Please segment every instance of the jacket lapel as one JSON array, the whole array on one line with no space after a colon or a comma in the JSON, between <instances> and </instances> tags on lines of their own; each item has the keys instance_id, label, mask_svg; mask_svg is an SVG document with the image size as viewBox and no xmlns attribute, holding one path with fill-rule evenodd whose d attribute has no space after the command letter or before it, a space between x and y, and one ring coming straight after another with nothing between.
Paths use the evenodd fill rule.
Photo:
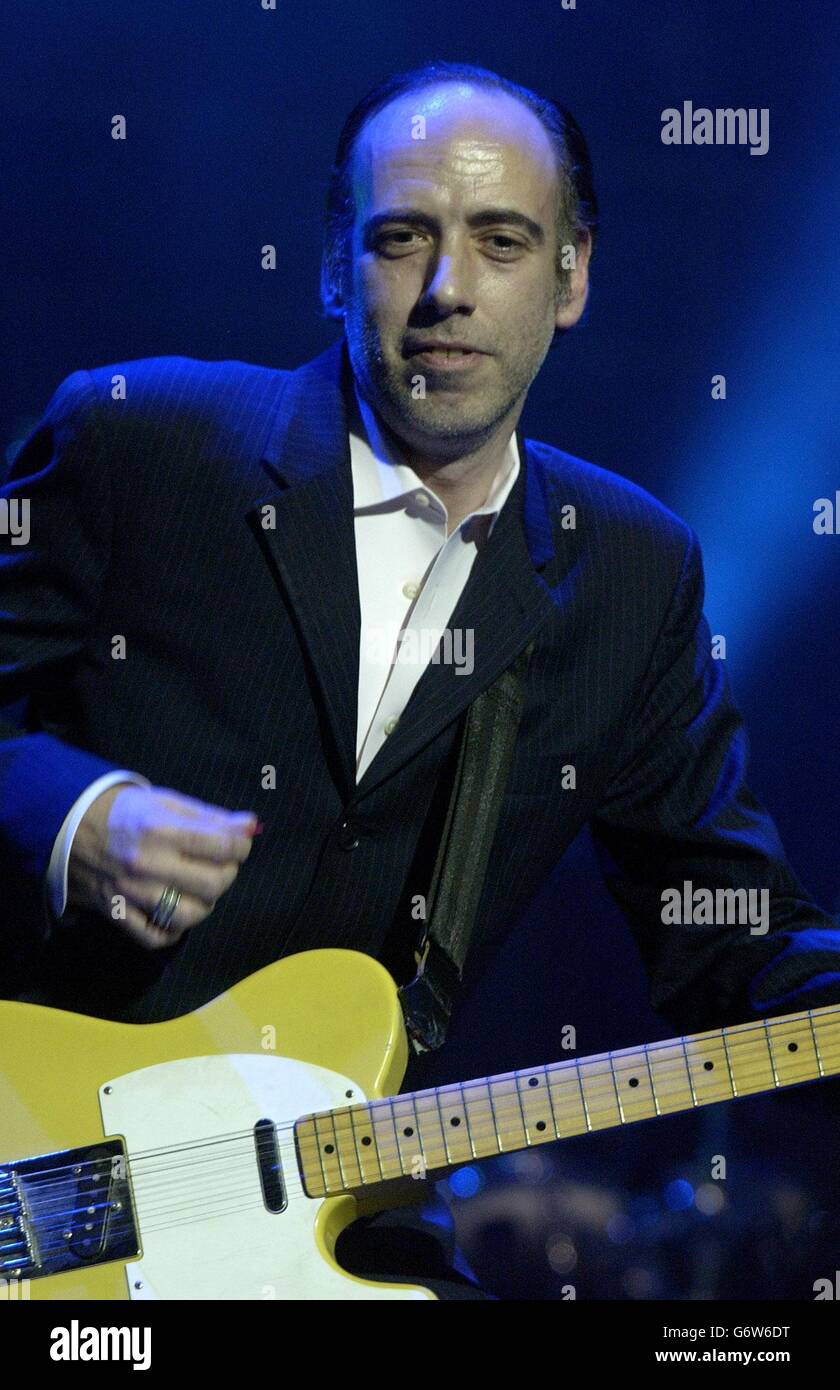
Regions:
<instances>
[{"instance_id":1,"label":"jacket lapel","mask_svg":"<svg viewBox=\"0 0 840 1390\"><path fill-rule=\"evenodd\" d=\"M263 456L263 465L278 486L256 499L248 518L287 594L322 697L328 731L342 776L344 801L357 800L395 772L458 715L514 659L545 620L558 612L557 602L540 572L554 557L548 483L542 464L517 428L521 471L484 548L479 552L448 627L472 633L473 670L459 675L459 666L431 662L424 671L392 735L376 755L357 787L355 774L360 632L351 468L345 395L351 388L350 366L343 337L322 355L290 374ZM570 532L569 566L574 561L575 533Z\"/></svg>"}]
</instances>

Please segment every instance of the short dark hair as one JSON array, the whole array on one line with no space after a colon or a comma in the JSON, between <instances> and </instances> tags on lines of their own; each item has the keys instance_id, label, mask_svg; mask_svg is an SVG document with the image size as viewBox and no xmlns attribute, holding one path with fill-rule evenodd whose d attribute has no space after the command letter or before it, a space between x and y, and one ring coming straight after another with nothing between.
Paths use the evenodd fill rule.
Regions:
<instances>
[{"instance_id":1,"label":"short dark hair","mask_svg":"<svg viewBox=\"0 0 840 1390\"><path fill-rule=\"evenodd\" d=\"M557 281L562 295L568 291L568 271L562 264L563 244L580 245L581 235L589 232L594 250L599 218L590 157L583 133L568 108L492 71L476 65L435 60L390 76L369 90L348 115L341 130L327 188L321 276L321 303L323 315L331 317L334 289L342 284L355 213L350 172L356 141L369 118L403 94L447 82L463 82L487 90L502 91L519 100L542 122L556 155L560 189L557 214Z\"/></svg>"}]
</instances>

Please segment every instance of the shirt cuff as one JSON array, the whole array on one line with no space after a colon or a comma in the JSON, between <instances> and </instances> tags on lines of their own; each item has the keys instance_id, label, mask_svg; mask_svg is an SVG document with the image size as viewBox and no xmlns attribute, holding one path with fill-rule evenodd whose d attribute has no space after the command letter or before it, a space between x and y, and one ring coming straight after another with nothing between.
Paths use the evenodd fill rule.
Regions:
<instances>
[{"instance_id":1,"label":"shirt cuff","mask_svg":"<svg viewBox=\"0 0 840 1390\"><path fill-rule=\"evenodd\" d=\"M57 924L65 912L67 901L69 859L75 834L86 812L99 795L116 783L128 783L149 788L152 784L139 774L119 769L102 775L87 787L73 804L63 822L54 843L45 879L45 901L51 926Z\"/></svg>"}]
</instances>

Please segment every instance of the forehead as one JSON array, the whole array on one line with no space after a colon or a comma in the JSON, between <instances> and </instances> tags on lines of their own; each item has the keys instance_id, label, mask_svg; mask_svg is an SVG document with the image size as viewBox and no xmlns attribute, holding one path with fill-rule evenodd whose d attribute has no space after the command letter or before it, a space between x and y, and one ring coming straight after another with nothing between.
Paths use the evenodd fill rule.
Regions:
<instances>
[{"instance_id":1,"label":"forehead","mask_svg":"<svg viewBox=\"0 0 840 1390\"><path fill-rule=\"evenodd\" d=\"M553 205L557 190L556 158L548 134L536 116L518 100L501 91L489 91L464 84L445 83L399 96L367 121L356 142L351 173L355 208L371 207L400 198L435 195L447 199L494 202L503 194L528 204L536 212Z\"/></svg>"}]
</instances>

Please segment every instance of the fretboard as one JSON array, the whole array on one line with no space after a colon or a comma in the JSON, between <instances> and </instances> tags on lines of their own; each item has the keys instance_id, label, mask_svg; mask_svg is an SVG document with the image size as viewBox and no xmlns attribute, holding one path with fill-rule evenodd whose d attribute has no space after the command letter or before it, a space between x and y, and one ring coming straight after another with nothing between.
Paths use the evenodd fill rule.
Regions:
<instances>
[{"instance_id":1,"label":"fretboard","mask_svg":"<svg viewBox=\"0 0 840 1390\"><path fill-rule=\"evenodd\" d=\"M831 1006L660 1042L409 1093L305 1116L294 1125L303 1188L312 1197L331 1195L392 1179L416 1176L527 1147L840 1074L840 1006Z\"/></svg>"}]
</instances>

